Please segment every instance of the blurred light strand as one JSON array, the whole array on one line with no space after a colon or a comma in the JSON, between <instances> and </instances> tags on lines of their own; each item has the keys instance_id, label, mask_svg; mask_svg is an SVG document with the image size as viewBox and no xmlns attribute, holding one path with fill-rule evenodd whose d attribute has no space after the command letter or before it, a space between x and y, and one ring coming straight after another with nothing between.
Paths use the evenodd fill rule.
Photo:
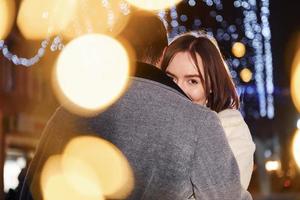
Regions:
<instances>
[{"instance_id":1,"label":"blurred light strand","mask_svg":"<svg viewBox=\"0 0 300 200\"><path fill-rule=\"evenodd\" d=\"M269 20L268 18L270 13L269 8L269 0L261 0L262 4L261 11L262 31L262 33L264 40L264 46L265 50L264 59L266 71L266 76L267 104L267 115L270 119L274 117L274 99L273 95L274 91L273 76L272 53L271 46L271 34Z\"/></svg>"},{"instance_id":2,"label":"blurred light strand","mask_svg":"<svg viewBox=\"0 0 300 200\"><path fill-rule=\"evenodd\" d=\"M17 65L28 67L30 67L39 62L42 57L44 56L46 49L49 45L50 39L48 38L41 42L41 46L33 57L29 58L24 58L10 52L8 47L5 43L5 40L0 40L0 50L5 58ZM106 10L107 8L108 16L107 23L109 26L111 31L113 29L112 28L115 23L115 16L113 11L109 2L109 0L100 0L102 1L102 5ZM61 50L65 46L64 45L60 36L55 36L50 46L50 50L53 51ZM119 8L122 14L126 15L130 14L130 5L124 0L123 0L119 2Z\"/></svg>"},{"instance_id":3,"label":"blurred light strand","mask_svg":"<svg viewBox=\"0 0 300 200\"><path fill-rule=\"evenodd\" d=\"M4 40L0 40L0 50L5 58L12 62L16 65L20 65L22 66L29 67L35 64L44 56L46 49L49 45L50 39L46 39L41 42L41 46L33 57L29 58L24 58L10 52L7 45L6 45ZM61 50L64 46L62 42L62 40L60 36L56 36L53 40L50 46L51 51Z\"/></svg>"}]
</instances>

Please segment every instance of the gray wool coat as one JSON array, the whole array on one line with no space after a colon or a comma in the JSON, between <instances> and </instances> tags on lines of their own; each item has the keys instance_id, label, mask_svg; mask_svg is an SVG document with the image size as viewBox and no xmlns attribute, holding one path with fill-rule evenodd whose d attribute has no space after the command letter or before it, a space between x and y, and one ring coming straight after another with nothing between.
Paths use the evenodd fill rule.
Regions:
<instances>
[{"instance_id":1,"label":"gray wool coat","mask_svg":"<svg viewBox=\"0 0 300 200\"><path fill-rule=\"evenodd\" d=\"M43 165L50 155L61 153L67 142L80 133L89 133L94 134L115 144L126 156L134 172L135 188L127 200L181 200L194 198L204 200L245 200L252 199L249 193L242 189L240 182L239 171L236 161L231 151L217 115L208 109L194 104L182 94L167 85L143 77L133 77L128 91L112 106L104 112L95 117L80 117L72 114L60 107L49 121L42 135L41 140L23 185L21 200L42 199L39 185L40 173Z\"/></svg>"}]
</instances>

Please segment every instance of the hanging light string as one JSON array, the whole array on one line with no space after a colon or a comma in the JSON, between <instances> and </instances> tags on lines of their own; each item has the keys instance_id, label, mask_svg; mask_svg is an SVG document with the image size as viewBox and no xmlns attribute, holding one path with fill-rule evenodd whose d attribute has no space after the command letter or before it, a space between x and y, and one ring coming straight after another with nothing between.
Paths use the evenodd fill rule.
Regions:
<instances>
[{"instance_id":1,"label":"hanging light string","mask_svg":"<svg viewBox=\"0 0 300 200\"><path fill-rule=\"evenodd\" d=\"M107 19L107 23L109 26L111 32L113 29L114 23L115 25L116 18L110 3L109 0L102 0L102 6L106 9L108 14ZM130 7L128 3L123 0L119 2L119 8L122 13L122 14L126 16L126 15L130 14Z\"/></svg>"},{"instance_id":2,"label":"hanging light string","mask_svg":"<svg viewBox=\"0 0 300 200\"><path fill-rule=\"evenodd\" d=\"M123 0L119 3L119 7L123 15L125 15L125 16L130 14L130 7L128 3L124 0Z\"/></svg>"},{"instance_id":3,"label":"hanging light string","mask_svg":"<svg viewBox=\"0 0 300 200\"><path fill-rule=\"evenodd\" d=\"M115 21L115 16L110 4L108 0L102 0L102 5L107 11L107 23L109 27L110 31L112 31Z\"/></svg>"},{"instance_id":4,"label":"hanging light string","mask_svg":"<svg viewBox=\"0 0 300 200\"><path fill-rule=\"evenodd\" d=\"M273 71L271 43L271 34L269 22L269 17L270 13L269 6L269 0L261 0L261 6L262 4L261 11L262 32L263 39L264 37L264 60L266 72L266 81L267 101L267 114L268 118L272 119L274 116L274 90L273 75Z\"/></svg>"},{"instance_id":5,"label":"hanging light string","mask_svg":"<svg viewBox=\"0 0 300 200\"><path fill-rule=\"evenodd\" d=\"M34 56L30 58L26 58L18 56L17 54L12 54L14 53L10 52L8 46L6 45L4 40L0 40L0 51L2 51L3 56L10 61L15 65L23 66L26 67L30 67L35 64L39 62L41 58L45 55L46 48L49 46L50 42L50 35L53 30L53 17L49 16L49 12L44 10L43 15L45 17L50 18L50 22L47 30L48 34L47 38L41 42L40 47L37 51L37 52ZM55 51L63 49L64 45L63 45L61 36L59 35L53 38L50 46L50 50L54 52ZM59 7L57 3L54 8L54 13L56 13Z\"/></svg>"},{"instance_id":6,"label":"hanging light string","mask_svg":"<svg viewBox=\"0 0 300 200\"><path fill-rule=\"evenodd\" d=\"M30 67L35 64L39 62L42 57L44 56L46 49L49 45L50 43L50 39L48 38L41 42L41 45L34 56L30 58L24 58L12 53L9 49L7 45L6 43L5 45L5 40L0 40L0 50L5 58L12 62L13 64L26 67ZM115 21L115 16L110 4L108 0L102 0L102 6L105 7L108 11L108 17L107 22L111 31ZM64 46L61 36L57 35L59 36L54 37L50 46L50 50L53 51L62 50ZM123 0L119 2L119 8L121 11L123 15L128 15L130 12L130 7L128 3ZM48 32L50 33L52 29L52 27L48 27Z\"/></svg>"},{"instance_id":7,"label":"hanging light string","mask_svg":"<svg viewBox=\"0 0 300 200\"><path fill-rule=\"evenodd\" d=\"M170 38L172 38L176 37L179 33L179 29L178 26L179 28L178 14L176 6L172 6L170 10L171 24L172 29L170 33Z\"/></svg>"},{"instance_id":8,"label":"hanging light string","mask_svg":"<svg viewBox=\"0 0 300 200\"><path fill-rule=\"evenodd\" d=\"M0 50L5 58L12 62L16 65L20 65L22 66L29 67L39 62L40 59L44 56L46 48L48 47L50 40L48 39L46 39L41 42L41 46L33 57L29 58L20 57L17 55L10 52L7 45L6 45L4 40L0 40ZM50 46L51 51L61 50L64 46L63 44L60 36L56 36L53 40Z\"/></svg>"}]
</instances>

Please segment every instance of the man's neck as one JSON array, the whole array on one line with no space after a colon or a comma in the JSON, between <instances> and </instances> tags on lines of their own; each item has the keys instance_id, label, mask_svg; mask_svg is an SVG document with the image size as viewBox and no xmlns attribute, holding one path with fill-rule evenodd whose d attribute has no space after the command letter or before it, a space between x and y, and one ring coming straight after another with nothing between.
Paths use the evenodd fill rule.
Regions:
<instances>
[{"instance_id":1,"label":"man's neck","mask_svg":"<svg viewBox=\"0 0 300 200\"><path fill-rule=\"evenodd\" d=\"M145 63L156 67L156 68L160 69L160 62L161 64L160 60L159 63L153 63L148 60L140 60L142 61L137 61L140 62Z\"/></svg>"}]
</instances>

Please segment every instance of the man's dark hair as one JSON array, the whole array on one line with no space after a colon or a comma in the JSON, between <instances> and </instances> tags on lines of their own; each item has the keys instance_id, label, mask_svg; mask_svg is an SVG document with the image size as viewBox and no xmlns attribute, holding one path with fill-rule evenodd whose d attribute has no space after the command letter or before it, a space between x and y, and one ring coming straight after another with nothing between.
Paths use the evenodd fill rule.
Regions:
<instances>
[{"instance_id":1,"label":"man's dark hair","mask_svg":"<svg viewBox=\"0 0 300 200\"><path fill-rule=\"evenodd\" d=\"M132 11L130 18L126 26L120 34L121 37L127 40L132 47L135 52L137 61L147 62L154 65L158 64L161 57L163 53L164 49L168 44L166 28L158 16L153 13L148 12L144 11Z\"/></svg>"}]
</instances>

